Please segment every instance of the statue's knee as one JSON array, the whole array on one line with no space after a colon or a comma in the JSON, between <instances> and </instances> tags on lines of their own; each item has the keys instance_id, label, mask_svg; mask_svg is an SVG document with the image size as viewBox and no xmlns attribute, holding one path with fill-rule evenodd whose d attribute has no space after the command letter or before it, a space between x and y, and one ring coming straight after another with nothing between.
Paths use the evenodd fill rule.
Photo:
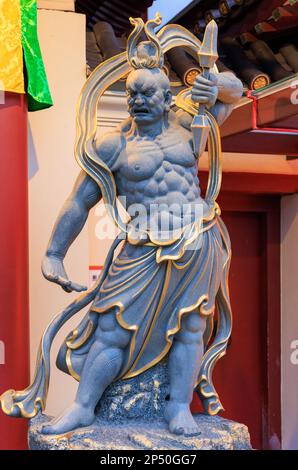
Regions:
<instances>
[{"instance_id":1,"label":"statue's knee","mask_svg":"<svg viewBox=\"0 0 298 470\"><path fill-rule=\"evenodd\" d=\"M107 331L112 331L116 328L117 324L117 322L116 317L114 313L105 313L99 315L98 323L99 329L100 330L104 332Z\"/></svg>"},{"instance_id":2,"label":"statue's knee","mask_svg":"<svg viewBox=\"0 0 298 470\"><path fill-rule=\"evenodd\" d=\"M205 330L206 324L206 319L201 316L197 311L193 313L189 314L184 317L181 323L181 329L178 335L178 339L187 343L194 343L192 342L198 343L203 341L203 335Z\"/></svg>"},{"instance_id":3,"label":"statue's knee","mask_svg":"<svg viewBox=\"0 0 298 470\"><path fill-rule=\"evenodd\" d=\"M185 316L183 320L184 325L187 330L194 333L201 332L203 333L205 329L206 323L206 319L203 317L197 312L193 312Z\"/></svg>"}]
</instances>

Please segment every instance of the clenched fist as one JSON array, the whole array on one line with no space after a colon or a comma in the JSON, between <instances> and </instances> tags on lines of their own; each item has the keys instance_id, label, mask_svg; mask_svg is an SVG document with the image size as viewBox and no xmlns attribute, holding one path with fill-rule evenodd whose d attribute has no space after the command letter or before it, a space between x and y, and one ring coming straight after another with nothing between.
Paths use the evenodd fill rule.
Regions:
<instances>
[{"instance_id":1,"label":"clenched fist","mask_svg":"<svg viewBox=\"0 0 298 470\"><path fill-rule=\"evenodd\" d=\"M192 99L195 103L203 104L209 108L211 108L216 102L218 96L217 77L215 74L210 73L208 79L203 77L202 75L198 75L195 80L191 93Z\"/></svg>"}]
</instances>

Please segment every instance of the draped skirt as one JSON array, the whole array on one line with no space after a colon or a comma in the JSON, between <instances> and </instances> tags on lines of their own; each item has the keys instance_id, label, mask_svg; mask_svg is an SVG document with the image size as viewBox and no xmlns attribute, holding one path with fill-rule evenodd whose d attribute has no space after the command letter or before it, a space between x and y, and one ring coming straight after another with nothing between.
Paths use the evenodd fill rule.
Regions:
<instances>
[{"instance_id":1,"label":"draped skirt","mask_svg":"<svg viewBox=\"0 0 298 470\"><path fill-rule=\"evenodd\" d=\"M183 316L195 311L200 315L209 316L213 314L215 306L215 298L219 288L224 265L228 255L218 218L216 218L202 231L189 234L170 246L158 247L152 243L148 245L135 245L125 242L119 254L111 264L108 273L99 290L87 315L78 327L66 339L60 351L58 362L66 365L64 370L79 380L83 366L89 350L93 343L99 315L114 314L120 326L131 333L130 342L125 354L123 364L118 378L128 378L138 375L159 362L171 348L174 336L180 329Z\"/></svg>"}]
</instances>

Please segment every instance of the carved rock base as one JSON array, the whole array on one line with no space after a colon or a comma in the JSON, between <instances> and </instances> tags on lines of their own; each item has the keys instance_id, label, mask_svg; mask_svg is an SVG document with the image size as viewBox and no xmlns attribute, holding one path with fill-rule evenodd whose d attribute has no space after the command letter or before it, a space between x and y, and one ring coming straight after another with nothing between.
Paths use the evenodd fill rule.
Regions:
<instances>
[{"instance_id":1,"label":"carved rock base","mask_svg":"<svg viewBox=\"0 0 298 470\"><path fill-rule=\"evenodd\" d=\"M148 423L131 419L125 424L117 424L97 419L95 423L91 426L61 435L49 436L43 435L40 431L41 425L49 420L45 415L41 415L32 420L29 433L29 447L33 450L147 450L237 450L251 450L249 431L246 426L217 416L213 417L198 413L195 418L202 433L198 436L188 438L175 435L169 432L165 422Z\"/></svg>"},{"instance_id":2,"label":"carved rock base","mask_svg":"<svg viewBox=\"0 0 298 470\"><path fill-rule=\"evenodd\" d=\"M203 414L195 415L201 434L195 437L182 437L170 433L163 417L167 397L169 393L169 385L166 359L152 368L140 375L131 379L115 382L106 390L96 411L97 418L91 426L61 435L48 436L41 434L41 425L50 420L46 415L42 414L31 420L29 434L29 445L32 450L77 450L82 449L93 450L171 450L212 449L216 450L251 449L249 432L246 426L217 416L210 416Z\"/></svg>"}]
</instances>

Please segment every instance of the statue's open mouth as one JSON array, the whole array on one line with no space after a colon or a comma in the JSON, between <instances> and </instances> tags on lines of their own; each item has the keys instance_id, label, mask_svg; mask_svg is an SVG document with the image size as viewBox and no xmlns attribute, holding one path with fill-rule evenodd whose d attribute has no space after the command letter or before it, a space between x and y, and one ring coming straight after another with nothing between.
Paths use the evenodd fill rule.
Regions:
<instances>
[{"instance_id":1,"label":"statue's open mouth","mask_svg":"<svg viewBox=\"0 0 298 470\"><path fill-rule=\"evenodd\" d=\"M147 114L150 112L145 108L134 108L133 111L134 114L137 115L143 114Z\"/></svg>"}]
</instances>

